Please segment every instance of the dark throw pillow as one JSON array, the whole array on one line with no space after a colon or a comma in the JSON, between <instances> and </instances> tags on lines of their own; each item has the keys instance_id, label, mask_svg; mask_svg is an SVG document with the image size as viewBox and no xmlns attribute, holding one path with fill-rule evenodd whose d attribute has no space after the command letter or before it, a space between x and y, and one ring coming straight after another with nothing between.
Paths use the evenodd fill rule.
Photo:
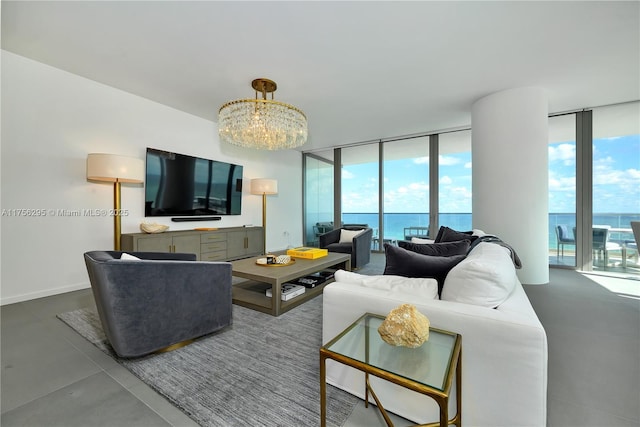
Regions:
<instances>
[{"instance_id":1,"label":"dark throw pillow","mask_svg":"<svg viewBox=\"0 0 640 427\"><path fill-rule=\"evenodd\" d=\"M474 236L472 231L468 231L462 232L457 231L445 226L441 226L435 239L435 243L448 242L458 241L467 239L473 243L479 236Z\"/></svg>"},{"instance_id":2,"label":"dark throw pillow","mask_svg":"<svg viewBox=\"0 0 640 427\"><path fill-rule=\"evenodd\" d=\"M470 239L461 240L452 242L437 243L429 244L422 244L405 241L398 241L398 246L409 251L424 255L437 256L441 256L445 257L457 255L466 255L469 250L471 243Z\"/></svg>"},{"instance_id":3,"label":"dark throw pillow","mask_svg":"<svg viewBox=\"0 0 640 427\"><path fill-rule=\"evenodd\" d=\"M384 244L386 261L384 275L394 275L417 278L433 278L437 280L438 284L438 294L441 294L446 276L451 269L465 258L465 255L455 255L446 257L442 256L432 256L424 255L409 251L405 249L388 244Z\"/></svg>"}]
</instances>

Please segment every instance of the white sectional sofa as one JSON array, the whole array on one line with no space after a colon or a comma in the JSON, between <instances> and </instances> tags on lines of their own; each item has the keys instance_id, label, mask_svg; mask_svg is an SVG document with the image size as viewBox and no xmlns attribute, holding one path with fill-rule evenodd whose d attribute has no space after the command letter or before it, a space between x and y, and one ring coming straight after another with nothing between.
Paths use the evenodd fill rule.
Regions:
<instances>
[{"instance_id":1,"label":"white sectional sofa","mask_svg":"<svg viewBox=\"0 0 640 427\"><path fill-rule=\"evenodd\" d=\"M474 247L465 259L450 270L445 279L440 300L436 291L429 291L418 282L431 279L412 279L384 276L364 276L349 272L337 272L335 282L325 286L323 300L323 343L328 342L363 314L367 312L385 315L392 309L404 303L411 303L430 319L431 326L462 334L462 426L489 427L545 426L547 398L547 340L545 332L516 275L514 266L507 249L495 243L482 242ZM421 423L433 422L439 419L438 407L432 399L377 378L371 378L372 387L386 409L414 422ZM327 382L364 399L364 373L328 359L327 364ZM455 391L449 409L451 415L455 414Z\"/></svg>"}]
</instances>

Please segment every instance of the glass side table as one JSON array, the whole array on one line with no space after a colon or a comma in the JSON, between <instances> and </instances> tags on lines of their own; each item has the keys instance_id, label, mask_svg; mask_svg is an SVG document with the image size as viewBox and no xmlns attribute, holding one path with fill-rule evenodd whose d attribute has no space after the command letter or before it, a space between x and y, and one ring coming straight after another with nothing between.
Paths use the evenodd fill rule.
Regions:
<instances>
[{"instance_id":1,"label":"glass side table","mask_svg":"<svg viewBox=\"0 0 640 427\"><path fill-rule=\"evenodd\" d=\"M431 327L428 341L418 348L408 348L389 345L382 340L377 330L385 317L366 313L340 334L320 349L320 376L321 426L326 427L326 359L331 359L364 372L365 376L365 407L368 407L369 392L376 403L388 426L392 427L393 423L373 390L369 381L370 374L431 397L436 401L440 409L440 421L423 426L447 426L451 424L461 427L461 335ZM451 387L454 375L456 382L456 415L449 420L448 410Z\"/></svg>"}]
</instances>

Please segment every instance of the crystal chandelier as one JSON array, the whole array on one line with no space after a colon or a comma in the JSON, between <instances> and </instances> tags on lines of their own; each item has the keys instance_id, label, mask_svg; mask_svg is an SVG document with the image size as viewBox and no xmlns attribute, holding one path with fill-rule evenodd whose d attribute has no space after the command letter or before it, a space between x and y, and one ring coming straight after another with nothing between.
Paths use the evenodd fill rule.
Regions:
<instances>
[{"instance_id":1,"label":"crystal chandelier","mask_svg":"<svg viewBox=\"0 0 640 427\"><path fill-rule=\"evenodd\" d=\"M256 99L244 99L227 102L219 109L219 133L221 140L239 146L256 149L267 150L289 149L303 145L307 139L307 120L305 114L299 109L291 105L273 100L273 93L277 88L276 82L267 79L262 78L253 80L252 86L256 92ZM267 100L267 93L272 93L271 99ZM262 93L262 99L258 99L258 93Z\"/></svg>"}]
</instances>

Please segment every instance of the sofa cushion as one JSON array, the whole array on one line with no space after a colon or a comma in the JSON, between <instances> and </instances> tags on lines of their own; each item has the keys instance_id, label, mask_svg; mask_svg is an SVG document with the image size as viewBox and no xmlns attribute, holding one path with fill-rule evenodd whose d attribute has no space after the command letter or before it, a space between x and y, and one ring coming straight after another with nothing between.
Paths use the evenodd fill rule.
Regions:
<instances>
[{"instance_id":1,"label":"sofa cushion","mask_svg":"<svg viewBox=\"0 0 640 427\"><path fill-rule=\"evenodd\" d=\"M457 231L445 226L441 226L435 239L436 243L457 241L467 239L473 243L478 237L473 231L469 231L461 232Z\"/></svg>"},{"instance_id":2,"label":"sofa cushion","mask_svg":"<svg viewBox=\"0 0 640 427\"><path fill-rule=\"evenodd\" d=\"M351 243L354 237L364 231L364 229L355 230L351 230L341 229L339 243Z\"/></svg>"},{"instance_id":3,"label":"sofa cushion","mask_svg":"<svg viewBox=\"0 0 640 427\"><path fill-rule=\"evenodd\" d=\"M120 257L120 260L140 260L142 259L138 257L127 253L122 253Z\"/></svg>"},{"instance_id":4,"label":"sofa cushion","mask_svg":"<svg viewBox=\"0 0 640 427\"><path fill-rule=\"evenodd\" d=\"M517 285L518 280L512 260L508 249L497 244L485 242L481 242L472 250L466 258L451 269L445 279L440 299L494 308L498 306L507 299Z\"/></svg>"},{"instance_id":5,"label":"sofa cushion","mask_svg":"<svg viewBox=\"0 0 640 427\"><path fill-rule=\"evenodd\" d=\"M410 251L425 255L438 256L466 255L470 247L471 241L467 239L452 242L436 243L429 244L421 243L423 244L404 241L398 241L398 245L402 248Z\"/></svg>"},{"instance_id":6,"label":"sofa cushion","mask_svg":"<svg viewBox=\"0 0 640 427\"><path fill-rule=\"evenodd\" d=\"M417 278L433 278L437 280L438 284L438 294L440 295L447 273L458 263L465 259L465 255L455 255L446 257L440 256L429 256L409 251L405 249L388 244L384 244L386 261L384 275L393 275Z\"/></svg>"},{"instance_id":7,"label":"sofa cushion","mask_svg":"<svg viewBox=\"0 0 640 427\"><path fill-rule=\"evenodd\" d=\"M391 275L377 275L371 276L350 272L343 270L337 270L334 276L335 281L359 285L364 287L389 291L394 294L402 294L421 299L437 299L438 295L438 285L436 280L432 278L409 278L401 276Z\"/></svg>"}]
</instances>

